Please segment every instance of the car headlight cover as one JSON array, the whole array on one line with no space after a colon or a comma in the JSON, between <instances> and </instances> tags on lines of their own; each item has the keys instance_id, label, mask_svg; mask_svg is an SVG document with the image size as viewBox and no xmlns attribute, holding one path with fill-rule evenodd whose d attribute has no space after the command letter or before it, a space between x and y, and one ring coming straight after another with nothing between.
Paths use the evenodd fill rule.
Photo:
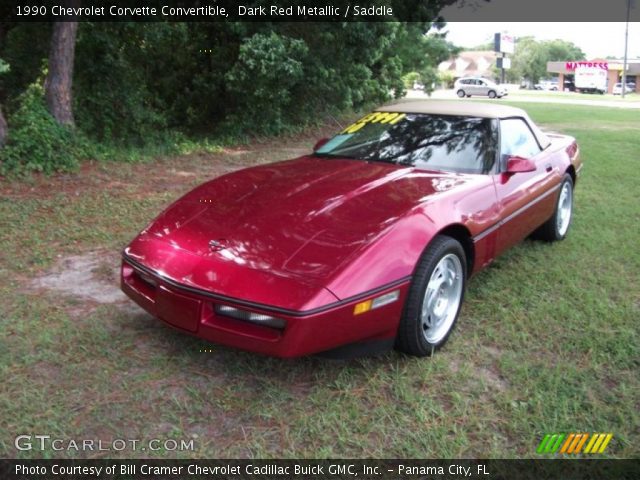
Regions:
<instances>
[{"instance_id":1,"label":"car headlight cover","mask_svg":"<svg viewBox=\"0 0 640 480\"><path fill-rule=\"evenodd\" d=\"M259 325L266 326L273 328L282 329L286 326L286 320L259 313L248 311L225 305L215 305L215 310L216 314L249 322Z\"/></svg>"}]
</instances>

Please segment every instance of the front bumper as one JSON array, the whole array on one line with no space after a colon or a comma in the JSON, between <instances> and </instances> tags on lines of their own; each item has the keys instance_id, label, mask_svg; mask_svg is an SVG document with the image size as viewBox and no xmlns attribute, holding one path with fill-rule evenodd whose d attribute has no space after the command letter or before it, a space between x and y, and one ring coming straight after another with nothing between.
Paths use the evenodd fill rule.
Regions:
<instances>
[{"instance_id":1,"label":"front bumper","mask_svg":"<svg viewBox=\"0 0 640 480\"><path fill-rule=\"evenodd\" d=\"M286 311L265 305L251 304L245 300L215 295L205 291L196 291L179 285L123 259L121 274L121 287L123 292L149 313L176 329L211 342L276 357L297 357L325 351L355 342L388 339L395 337L409 285L409 280L405 279L382 287L374 291L306 312ZM285 329L276 329L221 315L215 312L215 305L226 305L257 313L278 317L286 321ZM369 298L382 295L399 289L399 298L395 302L355 315L354 306Z\"/></svg>"}]
</instances>

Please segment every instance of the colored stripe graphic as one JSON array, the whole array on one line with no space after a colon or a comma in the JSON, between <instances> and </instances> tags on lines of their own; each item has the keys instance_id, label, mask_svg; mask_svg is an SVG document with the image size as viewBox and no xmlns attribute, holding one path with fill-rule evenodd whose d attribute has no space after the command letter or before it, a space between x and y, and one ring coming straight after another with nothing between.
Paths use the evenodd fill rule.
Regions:
<instances>
[{"instance_id":1,"label":"colored stripe graphic","mask_svg":"<svg viewBox=\"0 0 640 480\"><path fill-rule=\"evenodd\" d=\"M597 439L598 435L593 435L589 441L586 448L585 449L585 453L590 453L592 448L594 444Z\"/></svg>"},{"instance_id":2,"label":"colored stripe graphic","mask_svg":"<svg viewBox=\"0 0 640 480\"><path fill-rule=\"evenodd\" d=\"M541 441L536 450L538 454L552 453L565 454L578 454L582 453L591 454L603 454L613 437L613 433L592 433L594 434L572 432L567 434L546 434Z\"/></svg>"},{"instance_id":3,"label":"colored stripe graphic","mask_svg":"<svg viewBox=\"0 0 640 480\"><path fill-rule=\"evenodd\" d=\"M606 435L604 434L597 434L598 437L594 445L593 445L591 453L597 453Z\"/></svg>"},{"instance_id":4,"label":"colored stripe graphic","mask_svg":"<svg viewBox=\"0 0 640 480\"><path fill-rule=\"evenodd\" d=\"M613 436L614 435L610 433L606 435L605 439L602 444L598 453L603 453L611 440Z\"/></svg>"},{"instance_id":5,"label":"colored stripe graphic","mask_svg":"<svg viewBox=\"0 0 640 480\"><path fill-rule=\"evenodd\" d=\"M568 449L575 437L575 434L571 433L572 434L569 434L566 441L562 447L560 451L560 453L566 453Z\"/></svg>"},{"instance_id":6,"label":"colored stripe graphic","mask_svg":"<svg viewBox=\"0 0 640 480\"><path fill-rule=\"evenodd\" d=\"M576 434L574 440L568 450L567 453L571 454L574 453L578 453L577 448L578 444L580 443L582 439L585 434Z\"/></svg>"},{"instance_id":7,"label":"colored stripe graphic","mask_svg":"<svg viewBox=\"0 0 640 480\"><path fill-rule=\"evenodd\" d=\"M578 454L581 450L586 441L589 436L589 434L584 434L583 433L582 438L576 447L574 453Z\"/></svg>"},{"instance_id":8,"label":"colored stripe graphic","mask_svg":"<svg viewBox=\"0 0 640 480\"><path fill-rule=\"evenodd\" d=\"M545 448L546 444L550 438L551 436L550 434L546 434L543 438L539 445L537 449L537 453L539 454L544 453Z\"/></svg>"},{"instance_id":9,"label":"colored stripe graphic","mask_svg":"<svg viewBox=\"0 0 640 480\"><path fill-rule=\"evenodd\" d=\"M553 434L549 439L544 449L544 453L555 453L560 447L565 437L565 434Z\"/></svg>"}]
</instances>

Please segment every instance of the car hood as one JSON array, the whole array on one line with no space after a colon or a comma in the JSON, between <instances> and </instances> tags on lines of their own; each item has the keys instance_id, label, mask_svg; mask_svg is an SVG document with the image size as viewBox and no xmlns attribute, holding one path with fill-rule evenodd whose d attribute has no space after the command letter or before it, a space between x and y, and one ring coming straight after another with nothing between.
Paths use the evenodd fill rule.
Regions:
<instances>
[{"instance_id":1,"label":"car hood","mask_svg":"<svg viewBox=\"0 0 640 480\"><path fill-rule=\"evenodd\" d=\"M161 266L166 273L173 267L153 253L159 249L150 245L161 243L166 256L166 246L199 259L199 266L210 272L224 270L246 282L254 271L273 277L285 278L320 286L325 285L355 255L389 230L398 220L435 195L444 194L455 186L468 182L473 176L421 171L389 164L346 159L321 158L310 156L288 161L241 170L210 181L198 187L173 204L149 225L125 251L151 267ZM201 278L199 286L216 290L216 279L205 285L207 279Z\"/></svg>"}]
</instances>

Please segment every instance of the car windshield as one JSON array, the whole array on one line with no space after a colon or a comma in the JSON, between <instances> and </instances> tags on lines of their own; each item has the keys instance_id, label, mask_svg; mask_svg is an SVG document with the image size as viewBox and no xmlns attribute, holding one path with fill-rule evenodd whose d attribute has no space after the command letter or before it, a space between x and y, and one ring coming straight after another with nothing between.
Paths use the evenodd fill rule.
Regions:
<instances>
[{"instance_id":1,"label":"car windshield","mask_svg":"<svg viewBox=\"0 0 640 480\"><path fill-rule=\"evenodd\" d=\"M357 121L332 138L314 152L316 156L332 158L350 158L370 161L383 162L429 170L435 170L460 173L489 173L495 164L497 139L497 123L494 119L460 116L386 112L374 112Z\"/></svg>"}]
</instances>

